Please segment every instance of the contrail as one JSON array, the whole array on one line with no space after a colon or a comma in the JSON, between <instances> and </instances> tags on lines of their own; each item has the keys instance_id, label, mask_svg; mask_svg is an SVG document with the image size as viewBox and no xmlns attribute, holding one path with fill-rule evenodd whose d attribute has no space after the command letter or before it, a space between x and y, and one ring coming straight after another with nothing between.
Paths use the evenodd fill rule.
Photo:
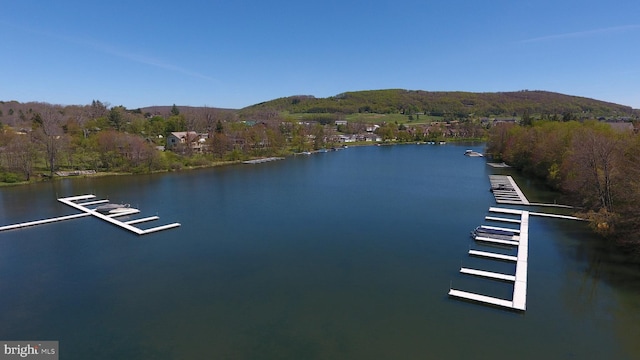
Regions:
<instances>
[{"instance_id":1,"label":"contrail","mask_svg":"<svg viewBox=\"0 0 640 360\"><path fill-rule=\"evenodd\" d=\"M122 58L131 61L183 74L192 77L215 82L219 82L219 80L195 71L178 66L147 56L131 52L125 51L114 46L98 42L91 39L85 39L54 33L50 31L45 31L38 29L28 28L3 21L0 21L0 25L11 27L18 30L38 35L52 38L69 43L79 45L88 48L113 56Z\"/></svg>"},{"instance_id":2,"label":"contrail","mask_svg":"<svg viewBox=\"0 0 640 360\"><path fill-rule=\"evenodd\" d=\"M632 30L640 28L640 25L626 25L624 26L620 26L604 28L589 30L574 32L558 34L551 35L533 38L528 39L519 41L521 43L527 43L540 42L544 41L562 39L573 38L586 37L594 35L612 33L623 32Z\"/></svg>"}]
</instances>

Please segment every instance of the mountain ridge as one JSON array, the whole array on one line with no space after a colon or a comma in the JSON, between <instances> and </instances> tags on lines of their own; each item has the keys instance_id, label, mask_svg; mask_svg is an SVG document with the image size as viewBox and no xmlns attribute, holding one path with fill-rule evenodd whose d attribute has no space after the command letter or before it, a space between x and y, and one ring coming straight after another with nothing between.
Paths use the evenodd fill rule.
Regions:
<instances>
[{"instance_id":1,"label":"mountain ridge","mask_svg":"<svg viewBox=\"0 0 640 360\"><path fill-rule=\"evenodd\" d=\"M507 92L426 91L422 90L383 89L347 92L324 98L317 98L311 95L297 95L270 100L249 106L239 110L241 113L262 109L270 109L295 113L354 113L359 112L412 114L417 113L429 113L433 115L451 115L456 117L509 115L538 114L590 113L595 116L637 116L640 111L629 106L589 98L539 90L526 90Z\"/></svg>"},{"instance_id":2,"label":"mountain ridge","mask_svg":"<svg viewBox=\"0 0 640 360\"><path fill-rule=\"evenodd\" d=\"M212 110L225 113L235 113L243 117L251 117L267 112L312 113L376 113L425 114L455 118L537 115L570 115L574 118L589 117L594 118L598 117L640 119L640 109L634 109L630 106L590 98L540 90L527 90L504 92L429 91L421 90L389 89L350 91L323 98L310 95L295 95L268 100L239 109L234 109L200 106L175 105L180 109L193 113ZM0 123L17 123L20 116L23 121L31 117L32 112L38 112L40 107L49 103L35 101L22 103L13 101L0 101ZM169 116L173 105L156 105L127 110L133 112ZM78 111L89 105L60 105L68 111Z\"/></svg>"}]
</instances>

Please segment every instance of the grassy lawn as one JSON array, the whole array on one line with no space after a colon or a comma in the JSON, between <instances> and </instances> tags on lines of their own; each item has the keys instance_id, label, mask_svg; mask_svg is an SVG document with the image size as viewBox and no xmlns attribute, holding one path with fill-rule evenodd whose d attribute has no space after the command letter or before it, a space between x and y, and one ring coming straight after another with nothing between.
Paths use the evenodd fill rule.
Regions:
<instances>
[{"instance_id":1,"label":"grassy lawn","mask_svg":"<svg viewBox=\"0 0 640 360\"><path fill-rule=\"evenodd\" d=\"M442 117L425 115L413 115L413 120L410 122L408 115L398 114L385 114L363 113L354 113L346 116L345 120L352 122L371 123L380 124L384 122L390 123L409 124L424 124L436 121L442 121Z\"/></svg>"},{"instance_id":2,"label":"grassy lawn","mask_svg":"<svg viewBox=\"0 0 640 360\"><path fill-rule=\"evenodd\" d=\"M427 123L443 121L443 117L438 116L420 115L413 115L413 120L410 121L408 115L396 114L387 114L365 113L356 113L347 115L342 119L353 122L376 124L380 124L387 122L402 124L427 124ZM334 114L319 114L297 113L288 113L284 112L285 117L292 118L299 121L310 120L314 120L314 117L330 117Z\"/></svg>"}]
</instances>

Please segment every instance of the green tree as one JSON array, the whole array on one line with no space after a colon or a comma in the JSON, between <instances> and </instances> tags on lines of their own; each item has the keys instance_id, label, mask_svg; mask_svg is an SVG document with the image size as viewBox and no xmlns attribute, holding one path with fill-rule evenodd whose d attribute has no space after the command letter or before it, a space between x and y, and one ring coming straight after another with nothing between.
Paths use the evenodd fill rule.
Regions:
<instances>
[{"instance_id":1,"label":"green tree","mask_svg":"<svg viewBox=\"0 0 640 360\"><path fill-rule=\"evenodd\" d=\"M165 129L165 137L169 135L172 131L173 132L187 131L186 122L186 121L183 115L176 115L170 117L166 120Z\"/></svg>"},{"instance_id":2,"label":"green tree","mask_svg":"<svg viewBox=\"0 0 640 360\"><path fill-rule=\"evenodd\" d=\"M171 113L170 111L171 116L176 116L180 115L180 111L178 107L174 104L173 105L171 109Z\"/></svg>"},{"instance_id":3,"label":"green tree","mask_svg":"<svg viewBox=\"0 0 640 360\"><path fill-rule=\"evenodd\" d=\"M120 131L124 125L125 120L124 113L124 109L121 105L117 107L112 107L109 112L108 115L108 120L111 127L118 131Z\"/></svg>"},{"instance_id":4,"label":"green tree","mask_svg":"<svg viewBox=\"0 0 640 360\"><path fill-rule=\"evenodd\" d=\"M224 133L224 127L221 121L219 119L216 123L215 129L215 133L220 134Z\"/></svg>"},{"instance_id":5,"label":"green tree","mask_svg":"<svg viewBox=\"0 0 640 360\"><path fill-rule=\"evenodd\" d=\"M521 123L524 126L531 126L533 122L533 119L528 109L526 109L523 114L522 116Z\"/></svg>"}]
</instances>

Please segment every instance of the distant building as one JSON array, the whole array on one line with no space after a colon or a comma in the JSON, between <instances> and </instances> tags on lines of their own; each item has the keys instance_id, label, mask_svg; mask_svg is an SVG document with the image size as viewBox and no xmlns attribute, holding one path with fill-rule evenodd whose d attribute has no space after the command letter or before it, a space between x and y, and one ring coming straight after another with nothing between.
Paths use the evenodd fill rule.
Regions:
<instances>
[{"instance_id":1,"label":"distant building","mask_svg":"<svg viewBox=\"0 0 640 360\"><path fill-rule=\"evenodd\" d=\"M204 149L206 140L208 138L208 134L199 134L193 131L189 131L185 132L173 132L167 137L166 148L168 150L174 150L182 145L187 146L192 150L201 152Z\"/></svg>"},{"instance_id":2,"label":"distant building","mask_svg":"<svg viewBox=\"0 0 640 360\"><path fill-rule=\"evenodd\" d=\"M364 135L365 141L370 142L381 142L383 141L382 137L376 134L372 134L370 133Z\"/></svg>"},{"instance_id":3,"label":"distant building","mask_svg":"<svg viewBox=\"0 0 640 360\"><path fill-rule=\"evenodd\" d=\"M514 124L517 122L516 118L512 117L497 117L493 119L493 124L504 123L510 123Z\"/></svg>"}]
</instances>

